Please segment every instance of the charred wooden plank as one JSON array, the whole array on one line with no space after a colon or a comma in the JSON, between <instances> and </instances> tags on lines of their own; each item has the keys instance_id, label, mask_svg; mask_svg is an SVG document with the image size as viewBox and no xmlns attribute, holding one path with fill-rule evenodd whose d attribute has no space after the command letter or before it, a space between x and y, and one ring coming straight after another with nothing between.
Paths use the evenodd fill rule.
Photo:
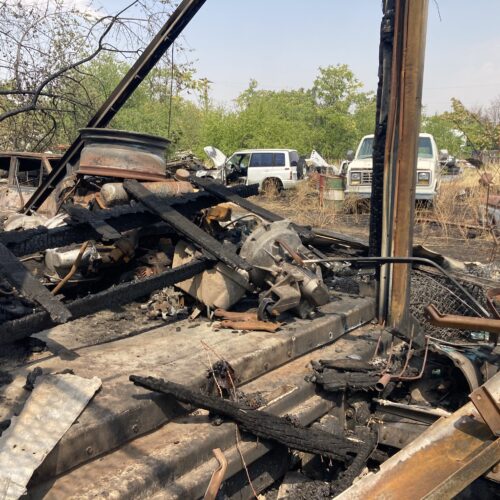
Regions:
<instances>
[{"instance_id":1,"label":"charred wooden plank","mask_svg":"<svg viewBox=\"0 0 500 500\"><path fill-rule=\"evenodd\" d=\"M95 216L94 213L81 207L73 206L75 205L66 204L62 207L75 222L86 222L101 236L103 241L115 241L121 238L121 234L113 227L101 218Z\"/></svg>"},{"instance_id":2,"label":"charred wooden plank","mask_svg":"<svg viewBox=\"0 0 500 500\"><path fill-rule=\"evenodd\" d=\"M0 234L0 240L12 253L18 257L42 251L48 248L54 248L75 243L81 243L88 240L100 240L100 234L86 222L49 229L42 227L21 231L9 231ZM114 227L117 231L121 232L158 223L162 220L141 204L133 206L120 206L110 209L93 212L94 218L106 221ZM220 203L219 199L210 193L199 192L197 193L186 193L180 198L172 198L172 205L176 210L180 210L187 217L194 216L198 211ZM236 186L229 189L242 196L252 196L258 193L256 186Z\"/></svg>"},{"instance_id":3,"label":"charred wooden plank","mask_svg":"<svg viewBox=\"0 0 500 500\"><path fill-rule=\"evenodd\" d=\"M51 319L57 323L63 323L67 321L71 318L71 313L62 302L52 295L45 286L41 284L9 250L4 245L0 244L0 273L9 283L15 287L26 297L38 303L49 313Z\"/></svg>"},{"instance_id":4,"label":"charred wooden plank","mask_svg":"<svg viewBox=\"0 0 500 500\"><path fill-rule=\"evenodd\" d=\"M183 235L191 242L205 250L212 256L232 268L237 269L250 270L251 266L233 251L226 248L218 241L206 232L197 226L174 208L171 204L163 200L150 191L136 180L125 180L124 187L127 192L181 234Z\"/></svg>"},{"instance_id":5,"label":"charred wooden plank","mask_svg":"<svg viewBox=\"0 0 500 500\"><path fill-rule=\"evenodd\" d=\"M154 291L172 285L190 278L211 267L215 262L205 259L197 259L187 264L154 276L138 281L123 283L108 289L68 303L67 306L74 319L88 315L107 308L128 303L148 295ZM55 323L47 312L42 311L17 319L6 322L0 325L0 345L16 341L29 336L41 330L54 326Z\"/></svg>"},{"instance_id":6,"label":"charred wooden plank","mask_svg":"<svg viewBox=\"0 0 500 500\"><path fill-rule=\"evenodd\" d=\"M178 384L153 377L146 377L131 375L130 380L135 384L150 390L173 396L178 401L211 411L234 420L242 430L249 432L260 438L273 440L290 448L327 457L338 460L345 461L357 454L363 443L360 439L333 435L322 430L301 427L293 424L286 419L261 411L244 408L231 401L205 395Z\"/></svg>"}]
</instances>

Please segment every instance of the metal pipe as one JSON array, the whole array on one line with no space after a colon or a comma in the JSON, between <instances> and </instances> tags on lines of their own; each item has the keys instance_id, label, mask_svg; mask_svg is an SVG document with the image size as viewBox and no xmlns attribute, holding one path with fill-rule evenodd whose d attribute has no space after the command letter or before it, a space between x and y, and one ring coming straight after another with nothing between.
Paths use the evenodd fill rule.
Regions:
<instances>
[{"instance_id":1,"label":"metal pipe","mask_svg":"<svg viewBox=\"0 0 500 500\"><path fill-rule=\"evenodd\" d=\"M183 0L175 10L161 29L120 82L112 93L88 123L86 128L102 128L107 126L111 120L127 101L130 96L164 54L207 0ZM64 154L58 166L54 168L47 178L29 199L22 209L22 213L38 209L60 181L64 178L68 164L74 164L78 158L84 143L79 135Z\"/></svg>"},{"instance_id":2,"label":"metal pipe","mask_svg":"<svg viewBox=\"0 0 500 500\"><path fill-rule=\"evenodd\" d=\"M485 318L481 318L457 315L449 314L443 314L432 304L430 304L424 308L425 317L431 324L439 327L460 329L462 330L475 331L479 330L484 331L498 335L500 332L500 319Z\"/></svg>"}]
</instances>

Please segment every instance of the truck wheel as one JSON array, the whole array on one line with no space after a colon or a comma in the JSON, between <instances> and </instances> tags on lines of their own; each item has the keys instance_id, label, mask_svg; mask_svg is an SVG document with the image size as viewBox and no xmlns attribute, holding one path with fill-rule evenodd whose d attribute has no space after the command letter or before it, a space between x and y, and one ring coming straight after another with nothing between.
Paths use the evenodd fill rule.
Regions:
<instances>
[{"instance_id":1,"label":"truck wheel","mask_svg":"<svg viewBox=\"0 0 500 500\"><path fill-rule=\"evenodd\" d=\"M278 195L283 189L283 185L280 179L276 178L268 178L263 181L261 191L264 195L272 197Z\"/></svg>"}]
</instances>

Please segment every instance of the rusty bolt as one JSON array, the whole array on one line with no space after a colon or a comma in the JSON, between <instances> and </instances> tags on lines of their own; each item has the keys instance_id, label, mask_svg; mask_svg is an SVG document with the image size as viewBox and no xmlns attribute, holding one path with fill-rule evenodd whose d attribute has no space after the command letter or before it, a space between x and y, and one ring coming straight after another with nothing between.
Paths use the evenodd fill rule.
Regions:
<instances>
[{"instance_id":1,"label":"rusty bolt","mask_svg":"<svg viewBox=\"0 0 500 500\"><path fill-rule=\"evenodd\" d=\"M135 433L138 433L139 429L138 425L136 424L135 423L132 427L132 431Z\"/></svg>"},{"instance_id":2,"label":"rusty bolt","mask_svg":"<svg viewBox=\"0 0 500 500\"><path fill-rule=\"evenodd\" d=\"M88 454L89 456L93 454L93 448L90 446L89 445L86 449L87 456Z\"/></svg>"}]
</instances>

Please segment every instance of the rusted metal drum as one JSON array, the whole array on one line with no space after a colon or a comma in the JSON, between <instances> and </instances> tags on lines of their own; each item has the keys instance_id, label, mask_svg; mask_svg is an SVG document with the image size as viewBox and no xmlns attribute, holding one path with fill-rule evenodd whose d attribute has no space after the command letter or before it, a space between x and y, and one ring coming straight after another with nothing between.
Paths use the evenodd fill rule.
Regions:
<instances>
[{"instance_id":1,"label":"rusted metal drum","mask_svg":"<svg viewBox=\"0 0 500 500\"><path fill-rule=\"evenodd\" d=\"M121 130L93 128L80 129L81 137L84 143L77 172L82 174L143 180L164 180L166 176L165 151L170 141L161 137Z\"/></svg>"}]
</instances>

